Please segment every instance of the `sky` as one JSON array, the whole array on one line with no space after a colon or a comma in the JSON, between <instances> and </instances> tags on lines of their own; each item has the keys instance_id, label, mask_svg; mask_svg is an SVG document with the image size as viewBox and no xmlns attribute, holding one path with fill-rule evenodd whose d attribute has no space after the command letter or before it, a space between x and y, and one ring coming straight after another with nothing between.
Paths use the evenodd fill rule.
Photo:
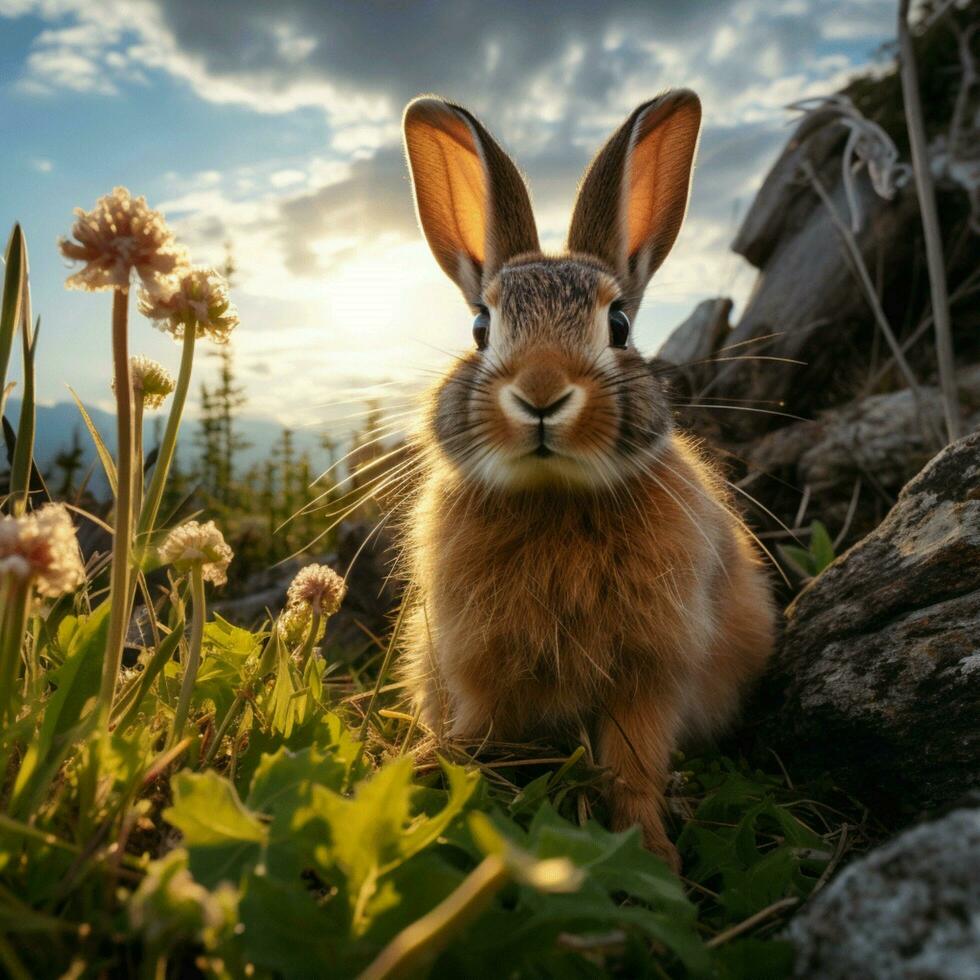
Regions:
<instances>
[{"instance_id":1,"label":"sky","mask_svg":"<svg viewBox=\"0 0 980 980\"><path fill-rule=\"evenodd\" d=\"M836 91L856 71L879 61L896 23L894 0L604 0L451 0L444 2L264 0L0 0L0 230L19 220L27 233L35 311L42 318L37 387L42 402L64 401L68 382L91 404L110 408L109 295L65 291L68 269L56 250L56 239L70 229L73 207L91 208L99 196L121 183L162 209L197 263L221 264L230 240L238 269L233 293L242 321L232 343L250 414L301 427L349 416L364 395L432 382L453 355L471 344L471 316L456 288L443 276L418 233L399 135L404 103L421 92L435 92L473 109L528 175L544 248L561 249L577 183L592 154L635 105L674 85L695 88L704 103L704 125L688 217L673 254L654 278L635 326L637 344L651 354L699 300L720 294L744 302L756 273L728 249L739 221L790 131L789 101ZM177 370L176 344L133 312L130 347ZM194 380L212 378L216 359L200 357Z\"/></svg>"}]
</instances>

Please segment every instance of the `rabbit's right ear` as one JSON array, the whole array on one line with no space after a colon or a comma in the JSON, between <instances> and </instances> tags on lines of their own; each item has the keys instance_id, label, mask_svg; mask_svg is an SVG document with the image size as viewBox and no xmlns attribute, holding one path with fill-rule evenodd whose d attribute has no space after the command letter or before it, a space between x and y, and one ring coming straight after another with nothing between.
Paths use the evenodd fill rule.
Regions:
<instances>
[{"instance_id":1,"label":"rabbit's right ear","mask_svg":"<svg viewBox=\"0 0 980 980\"><path fill-rule=\"evenodd\" d=\"M605 262L619 278L624 290L624 308L631 317L638 307L649 278L667 256L680 229L687 206L692 167L700 129L701 107L697 95L688 89L677 89L640 105L606 143L586 172L576 203L568 237L569 250L592 254Z\"/></svg>"},{"instance_id":2,"label":"rabbit's right ear","mask_svg":"<svg viewBox=\"0 0 980 980\"><path fill-rule=\"evenodd\" d=\"M522 253L539 251L539 242L527 188L515 165L484 128L466 109L433 97L419 97L407 106L403 122L405 143L419 221L433 254L445 272L459 286L471 307L480 305L482 286L511 258Z\"/></svg>"}]
</instances>

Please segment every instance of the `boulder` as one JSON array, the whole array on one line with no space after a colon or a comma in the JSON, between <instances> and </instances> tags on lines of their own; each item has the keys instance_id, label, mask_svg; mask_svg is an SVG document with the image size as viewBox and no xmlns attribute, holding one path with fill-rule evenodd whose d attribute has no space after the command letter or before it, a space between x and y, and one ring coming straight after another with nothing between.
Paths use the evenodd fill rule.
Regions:
<instances>
[{"instance_id":1,"label":"boulder","mask_svg":"<svg viewBox=\"0 0 980 980\"><path fill-rule=\"evenodd\" d=\"M733 304L728 297L716 297L699 302L685 321L675 328L658 351L656 356L682 368L695 367L697 362L711 357L729 334L730 328L729 319Z\"/></svg>"},{"instance_id":2,"label":"boulder","mask_svg":"<svg viewBox=\"0 0 980 980\"><path fill-rule=\"evenodd\" d=\"M789 607L784 635L773 659L764 690L773 710L764 727L772 745L796 771L829 771L863 800L894 804L896 817L957 799L966 789L980 785L980 433L976 432L943 449L902 491L895 505L880 526L835 561L805 589Z\"/></svg>"},{"instance_id":3,"label":"boulder","mask_svg":"<svg viewBox=\"0 0 980 980\"><path fill-rule=\"evenodd\" d=\"M945 430L943 401L938 387L924 384L915 392L908 388L870 396L820 414L815 420L786 425L754 441L747 455L748 470L776 474L819 495L840 491L846 499L856 477L871 477L885 490L896 493L935 454ZM957 374L963 430L970 433L980 427L980 365L973 365Z\"/></svg>"},{"instance_id":4,"label":"boulder","mask_svg":"<svg viewBox=\"0 0 980 980\"><path fill-rule=\"evenodd\" d=\"M911 828L849 866L821 892L791 924L788 935L796 948L795 976L801 980L957 980L980 979L980 799L975 799L940 819Z\"/></svg>"}]
</instances>

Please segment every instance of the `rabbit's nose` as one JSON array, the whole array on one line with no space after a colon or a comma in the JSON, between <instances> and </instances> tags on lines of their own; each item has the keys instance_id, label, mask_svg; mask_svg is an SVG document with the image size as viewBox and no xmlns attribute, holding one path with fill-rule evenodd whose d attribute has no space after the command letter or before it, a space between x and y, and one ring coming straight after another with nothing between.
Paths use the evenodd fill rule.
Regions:
<instances>
[{"instance_id":1,"label":"rabbit's nose","mask_svg":"<svg viewBox=\"0 0 980 980\"><path fill-rule=\"evenodd\" d=\"M500 404L503 409L515 422L536 425L567 423L581 411L584 398L581 388L571 382L563 370L556 366L538 364L521 370L510 384L506 385L500 392Z\"/></svg>"},{"instance_id":2,"label":"rabbit's nose","mask_svg":"<svg viewBox=\"0 0 980 980\"><path fill-rule=\"evenodd\" d=\"M536 417L544 417L557 411L563 398L570 392L569 379L559 364L546 361L526 366L514 377L511 387L512 395Z\"/></svg>"},{"instance_id":3,"label":"rabbit's nose","mask_svg":"<svg viewBox=\"0 0 980 980\"><path fill-rule=\"evenodd\" d=\"M545 420L559 412L571 399L574 390L570 389L549 404L542 406L533 404L512 389L510 393L517 406L534 421Z\"/></svg>"}]
</instances>

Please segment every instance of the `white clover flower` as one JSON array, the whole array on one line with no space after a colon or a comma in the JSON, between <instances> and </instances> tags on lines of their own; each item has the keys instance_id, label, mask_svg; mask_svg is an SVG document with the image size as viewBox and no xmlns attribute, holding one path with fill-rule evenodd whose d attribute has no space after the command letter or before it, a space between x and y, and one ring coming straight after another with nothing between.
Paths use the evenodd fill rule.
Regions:
<instances>
[{"instance_id":1,"label":"white clover flower","mask_svg":"<svg viewBox=\"0 0 980 980\"><path fill-rule=\"evenodd\" d=\"M139 297L139 310L145 316L158 321L157 328L171 333L175 339L183 338L185 330L190 327L195 329L197 338L207 336L219 344L227 342L232 331L239 323L237 309L229 299L227 283L223 276L212 268L198 267L179 271L174 277L159 281L141 290Z\"/></svg>"},{"instance_id":2,"label":"white clover flower","mask_svg":"<svg viewBox=\"0 0 980 980\"><path fill-rule=\"evenodd\" d=\"M9 575L22 579L32 578L37 591L46 597L56 597L75 590L85 581L85 574L74 527L67 509L62 504L46 504L34 512L21 517L0 517L0 576Z\"/></svg>"},{"instance_id":3,"label":"white clover flower","mask_svg":"<svg viewBox=\"0 0 980 980\"><path fill-rule=\"evenodd\" d=\"M168 395L174 391L176 384L175 380L160 363L142 355L136 355L130 358L130 371L134 391L142 393L144 408L153 409L161 406ZM115 380L111 386L115 391Z\"/></svg>"},{"instance_id":4,"label":"white clover flower","mask_svg":"<svg viewBox=\"0 0 980 980\"><path fill-rule=\"evenodd\" d=\"M133 198L127 188L117 186L111 193L100 198L91 212L75 209L76 220L71 230L71 238L60 238L59 249L66 258L84 263L83 268L66 280L68 287L91 291L110 289L128 289L133 269L145 284L151 285L161 277L169 275L186 262L185 254L176 244L172 233L161 213L149 207L144 197Z\"/></svg>"},{"instance_id":5,"label":"white clover flower","mask_svg":"<svg viewBox=\"0 0 980 980\"><path fill-rule=\"evenodd\" d=\"M222 586L227 580L226 570L233 557L232 549L226 543L221 532L211 520L202 525L196 521L191 521L171 530L159 551L160 560L166 564L172 564L177 571L184 572L201 563L204 580Z\"/></svg>"},{"instance_id":6,"label":"white clover flower","mask_svg":"<svg viewBox=\"0 0 980 980\"><path fill-rule=\"evenodd\" d=\"M329 617L338 610L347 590L345 580L326 565L312 564L301 569L294 578L287 591L288 606L307 606L316 614Z\"/></svg>"}]
</instances>

